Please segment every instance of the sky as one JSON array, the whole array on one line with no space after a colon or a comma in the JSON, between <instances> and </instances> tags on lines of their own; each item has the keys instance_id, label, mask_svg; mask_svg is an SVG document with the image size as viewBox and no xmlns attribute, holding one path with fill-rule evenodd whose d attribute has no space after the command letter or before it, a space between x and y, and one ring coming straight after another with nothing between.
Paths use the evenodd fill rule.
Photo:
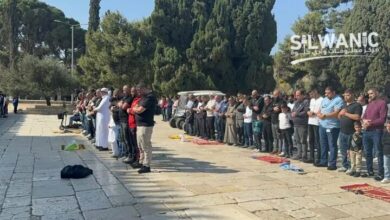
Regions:
<instances>
[{"instance_id":1,"label":"sky","mask_svg":"<svg viewBox=\"0 0 390 220\"><path fill-rule=\"evenodd\" d=\"M287 35L292 34L291 27L294 22L300 17L303 17L308 11L305 5L305 0L276 0L276 2L273 11L277 24L277 42L271 53L274 54L277 50L278 44L282 42ZM147 17L152 13L154 6L154 0L101 0L101 8L100 13L102 18L106 10L118 11L130 21L137 21ZM89 0L41 0L48 4L56 7L60 9L64 12L66 17L70 17L80 22L80 24L88 24Z\"/></svg>"}]
</instances>

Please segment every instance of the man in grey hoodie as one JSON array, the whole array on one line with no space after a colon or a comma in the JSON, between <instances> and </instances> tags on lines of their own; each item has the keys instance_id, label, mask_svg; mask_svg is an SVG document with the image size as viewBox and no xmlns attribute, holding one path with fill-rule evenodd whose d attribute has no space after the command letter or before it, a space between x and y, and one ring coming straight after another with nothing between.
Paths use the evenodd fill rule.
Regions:
<instances>
[{"instance_id":1,"label":"man in grey hoodie","mask_svg":"<svg viewBox=\"0 0 390 220\"><path fill-rule=\"evenodd\" d=\"M297 155L292 159L306 161L307 159L307 146L308 124L308 117L307 113L309 109L309 102L306 98L305 100L305 95L303 90L298 90L295 92L295 96L296 100L291 114L294 126L294 136L298 150Z\"/></svg>"}]
</instances>

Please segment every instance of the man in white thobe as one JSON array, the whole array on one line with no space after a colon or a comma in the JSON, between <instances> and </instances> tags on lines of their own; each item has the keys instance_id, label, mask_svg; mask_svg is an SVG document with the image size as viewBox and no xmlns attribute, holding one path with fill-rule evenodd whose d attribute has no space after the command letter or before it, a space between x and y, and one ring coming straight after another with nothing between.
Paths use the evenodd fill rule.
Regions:
<instances>
[{"instance_id":1,"label":"man in white thobe","mask_svg":"<svg viewBox=\"0 0 390 220\"><path fill-rule=\"evenodd\" d=\"M102 99L100 103L94 110L96 113L96 140L95 144L97 149L99 149L99 151L108 151L109 142L108 141L109 128L110 114L110 98L108 94L108 89L103 87L100 91L102 96Z\"/></svg>"}]
</instances>

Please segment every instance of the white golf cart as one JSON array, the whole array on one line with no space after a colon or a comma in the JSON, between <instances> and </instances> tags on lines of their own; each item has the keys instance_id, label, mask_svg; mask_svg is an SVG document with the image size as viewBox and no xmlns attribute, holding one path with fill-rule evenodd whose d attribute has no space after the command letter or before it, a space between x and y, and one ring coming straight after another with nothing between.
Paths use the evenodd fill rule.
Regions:
<instances>
[{"instance_id":1,"label":"white golf cart","mask_svg":"<svg viewBox=\"0 0 390 220\"><path fill-rule=\"evenodd\" d=\"M188 99L189 95L200 96L219 95L224 96L225 94L219 91L213 90L199 90L195 91L186 91L178 92L179 98L179 102L176 111L172 117L172 118L169 123L172 128L176 128L183 129L183 127L185 122L186 114L186 110L187 112L186 106Z\"/></svg>"}]
</instances>

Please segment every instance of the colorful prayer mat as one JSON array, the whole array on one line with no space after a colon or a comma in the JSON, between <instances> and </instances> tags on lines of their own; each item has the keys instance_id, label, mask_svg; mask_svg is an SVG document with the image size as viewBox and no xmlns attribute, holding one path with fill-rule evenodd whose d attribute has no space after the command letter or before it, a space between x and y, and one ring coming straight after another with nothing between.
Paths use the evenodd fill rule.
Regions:
<instances>
[{"instance_id":1,"label":"colorful prayer mat","mask_svg":"<svg viewBox=\"0 0 390 220\"><path fill-rule=\"evenodd\" d=\"M369 197L379 199L388 202L390 202L390 190L389 190L379 187L372 186L366 183L364 184L356 184L344 186L341 187L342 189L353 192L356 194L361 194Z\"/></svg>"}]
</instances>

